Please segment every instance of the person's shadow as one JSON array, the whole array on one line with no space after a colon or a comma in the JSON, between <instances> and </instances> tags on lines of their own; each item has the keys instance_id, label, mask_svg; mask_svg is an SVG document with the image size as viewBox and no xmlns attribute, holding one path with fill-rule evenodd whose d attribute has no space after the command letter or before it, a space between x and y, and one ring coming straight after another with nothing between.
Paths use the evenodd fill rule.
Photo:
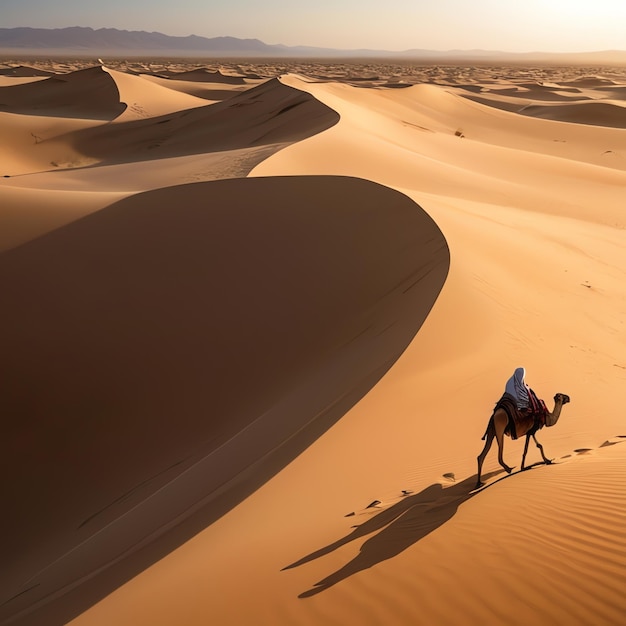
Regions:
<instances>
[{"instance_id":1,"label":"person's shadow","mask_svg":"<svg viewBox=\"0 0 626 626\"><path fill-rule=\"evenodd\" d=\"M300 594L298 598L307 598L323 591L352 575L397 555L451 519L461 504L475 495L472 491L475 485L476 475L444 489L441 484L431 485L418 494L405 496L399 501L358 526L346 536L310 554L287 566L283 570L294 568L326 555L349 542L377 531L375 535L364 542L358 555L340 569L317 583L310 589ZM486 480L500 473L504 470L498 470L484 476ZM511 476L508 474L499 480Z\"/></svg>"}]
</instances>

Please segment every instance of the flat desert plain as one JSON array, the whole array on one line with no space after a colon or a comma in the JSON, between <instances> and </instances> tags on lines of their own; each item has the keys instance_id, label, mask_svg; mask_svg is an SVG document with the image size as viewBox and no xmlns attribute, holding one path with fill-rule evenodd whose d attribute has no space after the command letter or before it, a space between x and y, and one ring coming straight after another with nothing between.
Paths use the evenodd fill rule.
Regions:
<instances>
[{"instance_id":1,"label":"flat desert plain","mask_svg":"<svg viewBox=\"0 0 626 626\"><path fill-rule=\"evenodd\" d=\"M321 626L624 625L626 619L626 69L609 67L415 66L403 63L263 61L211 63L184 61L5 59L0 64L0 172L1 412L0 624L20 626L232 626ZM483 468L487 487L474 491L482 435L507 380L519 366L526 368L526 381L552 409L555 393L571 396L556 425L537 433L551 464L544 464L532 440L525 471L520 471L524 439L504 439L504 460L515 469L507 475L493 446Z\"/></svg>"}]
</instances>

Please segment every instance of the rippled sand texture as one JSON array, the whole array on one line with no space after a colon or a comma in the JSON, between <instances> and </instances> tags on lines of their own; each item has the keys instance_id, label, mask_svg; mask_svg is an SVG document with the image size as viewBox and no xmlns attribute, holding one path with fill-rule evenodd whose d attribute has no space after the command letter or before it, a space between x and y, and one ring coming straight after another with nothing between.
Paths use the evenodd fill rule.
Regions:
<instances>
[{"instance_id":1,"label":"rippled sand texture","mask_svg":"<svg viewBox=\"0 0 626 626\"><path fill-rule=\"evenodd\" d=\"M0 623L20 625L273 625L621 624L626 613L626 432L623 409L626 399L626 75L621 68L416 66L380 64L238 62L215 65L155 59L151 61L11 61L0 65L0 281L3 297L0 380L4 438L1 529ZM524 442L505 439L504 459L516 469L507 476L491 450L484 467L488 487L474 493L480 437L506 380L518 365L527 369L527 381L550 406L557 391L571 396L557 425L537 435L553 465L543 465L532 443L528 472L518 472Z\"/></svg>"}]
</instances>

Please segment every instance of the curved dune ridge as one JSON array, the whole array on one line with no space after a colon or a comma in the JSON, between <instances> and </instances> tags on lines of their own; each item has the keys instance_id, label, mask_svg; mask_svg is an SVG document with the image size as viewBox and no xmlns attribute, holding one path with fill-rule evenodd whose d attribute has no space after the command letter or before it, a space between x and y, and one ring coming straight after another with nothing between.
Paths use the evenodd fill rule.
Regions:
<instances>
[{"instance_id":1,"label":"curved dune ridge","mask_svg":"<svg viewBox=\"0 0 626 626\"><path fill-rule=\"evenodd\" d=\"M230 102L188 110L189 101L174 91L168 105L180 109L165 116L103 124L69 118L18 116L0 113L0 126L5 140L0 147L6 174L0 180L0 200L4 209L0 213L0 250L12 247L110 203L128 193L183 183L246 176L254 166L274 152L292 143L324 130L337 122L337 114L311 96L274 80L253 88ZM141 100L143 96L156 98L156 105L146 107L153 111L163 106L159 91L148 89L144 96L135 94L146 82L129 75L138 82L127 84L120 90L129 101ZM119 82L120 71L113 74ZM40 125L33 128L33 119Z\"/></svg>"},{"instance_id":2,"label":"curved dune ridge","mask_svg":"<svg viewBox=\"0 0 626 626\"><path fill-rule=\"evenodd\" d=\"M271 80L240 94L225 102L209 105L201 99L191 98L197 107L190 109L187 95L148 83L147 93L159 103L156 107L147 107L154 111L162 108L161 91L170 92L171 98L167 106L177 109L169 115L156 113L141 119L133 118L137 111L147 109L139 104L134 111L119 117L114 124L96 124L64 132L58 130L32 131L32 120L20 119L24 145L16 142L10 148L33 153L32 169L19 174L41 171L41 159L34 160L42 151L49 160L46 169L73 166L73 160L85 159L92 164L124 163L168 158L185 155L274 146L296 141L332 126L338 119L337 114L308 95ZM137 100L135 91L144 88L144 79L126 75L123 81L119 78L121 73L117 72L113 74L122 85L121 90L128 103ZM7 118L7 129L15 125L15 120ZM54 119L48 121L47 128L59 123ZM9 165L4 176L13 174ZM27 87L38 88L42 84L34 84Z\"/></svg>"},{"instance_id":3,"label":"curved dune ridge","mask_svg":"<svg viewBox=\"0 0 626 626\"><path fill-rule=\"evenodd\" d=\"M21 85L0 87L0 111L4 111L23 114L67 117L100 120L111 120L123 112L126 107L120 100L117 87L113 79L100 67L94 67L63 74L55 75L38 82Z\"/></svg>"},{"instance_id":4,"label":"curved dune ridge","mask_svg":"<svg viewBox=\"0 0 626 626\"><path fill-rule=\"evenodd\" d=\"M526 115L565 122L578 123L619 128L626 128L626 105L616 104L611 104L607 102L590 103L586 102L557 106L553 105L549 106L529 105L519 111Z\"/></svg>"},{"instance_id":5,"label":"curved dune ridge","mask_svg":"<svg viewBox=\"0 0 626 626\"><path fill-rule=\"evenodd\" d=\"M81 130L60 141L69 141L82 153L98 159L102 163L150 160L188 154L231 150L239 148L293 142L332 126L338 119L337 114L308 95L284 85L273 79L240 94L224 102L181 111L168 115Z\"/></svg>"},{"instance_id":6,"label":"curved dune ridge","mask_svg":"<svg viewBox=\"0 0 626 626\"><path fill-rule=\"evenodd\" d=\"M383 187L357 179L296 177L223 181L169 188L136 195L3 255L0 265L0 283L8 301L3 314L3 415L11 415L9 454L2 465L20 477L19 485L6 485L1 496L14 515L3 523L2 535L13 537L3 570L3 589L13 588L4 616L63 592L138 549L197 512L205 524L272 473L358 399L390 366L423 322L445 279L448 263L446 243L434 223L407 197ZM113 578L118 584L134 570L127 560Z\"/></svg>"},{"instance_id":7,"label":"curved dune ridge","mask_svg":"<svg viewBox=\"0 0 626 626\"><path fill-rule=\"evenodd\" d=\"M457 92L476 102L534 117L564 122L616 128L626 128L626 107L624 86L614 81L597 77L581 77L583 78L557 83L519 83L513 88L502 88L491 85L483 85L478 89L471 89L471 93L465 93L463 89Z\"/></svg>"},{"instance_id":8,"label":"curved dune ridge","mask_svg":"<svg viewBox=\"0 0 626 626\"><path fill-rule=\"evenodd\" d=\"M624 332L626 135L611 116L622 104L626 86L622 70L317 63L291 63L291 74L270 62L207 65L200 75L218 72L244 79L238 84L186 80L179 75L199 68L186 62L110 61L120 100L138 102L149 117L112 121L0 112L2 161L9 178L0 178L0 267L7 306L1 330L6 351L3 401L11 404L10 436L3 488L15 514L3 516L2 553L10 555L0 621L15 626L120 626L327 624L477 624L616 626L626 612L625 464L626 336ZM518 365L527 369L527 381L552 408L556 391L571 395L556 425L536 434L552 464L543 465L532 441L525 473L518 472L524 441L504 439L504 459L515 471L505 475L492 448L484 464L485 489L474 491L480 439L506 380ZM188 109L186 96L205 89L222 102ZM548 107L554 120L523 114L523 107ZM597 125L566 116L592 112ZM157 115L162 90L169 114ZM60 71L77 71L79 64L67 61ZM52 62L28 63L49 70Z\"/></svg>"},{"instance_id":9,"label":"curved dune ridge","mask_svg":"<svg viewBox=\"0 0 626 626\"><path fill-rule=\"evenodd\" d=\"M160 116L186 109L207 106L206 100L189 94L181 93L152 82L146 81L143 77L117 71L103 66L103 70L112 77L119 92L120 101L126 105L124 110L113 120L117 123Z\"/></svg>"},{"instance_id":10,"label":"curved dune ridge","mask_svg":"<svg viewBox=\"0 0 626 626\"><path fill-rule=\"evenodd\" d=\"M163 77L159 75L147 74L140 74L143 79L173 90L201 98L212 103L224 100L250 88L252 85L263 81L259 80L237 83L212 82L201 80L169 78Z\"/></svg>"}]
</instances>

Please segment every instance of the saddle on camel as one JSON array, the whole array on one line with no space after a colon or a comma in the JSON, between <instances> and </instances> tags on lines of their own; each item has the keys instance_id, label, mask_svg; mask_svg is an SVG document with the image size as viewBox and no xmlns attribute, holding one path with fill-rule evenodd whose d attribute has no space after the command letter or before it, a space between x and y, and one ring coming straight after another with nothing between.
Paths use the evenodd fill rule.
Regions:
<instances>
[{"instance_id":1,"label":"saddle on camel","mask_svg":"<svg viewBox=\"0 0 626 626\"><path fill-rule=\"evenodd\" d=\"M544 401L538 398L534 391L523 382L524 377L523 368L518 368L513 376L507 383L507 389L494 408L494 413L499 409L503 409L508 417L508 423L503 434L510 436L513 441L526 434L533 434L545 426L553 426L546 423L549 412ZM487 436L487 430L481 439L485 440ZM518 389L512 388L519 384ZM516 396L511 392L516 391Z\"/></svg>"},{"instance_id":2,"label":"saddle on camel","mask_svg":"<svg viewBox=\"0 0 626 626\"><path fill-rule=\"evenodd\" d=\"M495 437L498 444L498 460L501 466L509 473L513 470L503 462L503 436L508 435L514 440L526 435L526 439L521 466L523 471L529 442L531 436L540 451L544 462L549 465L551 461L544 455L543 448L536 438L536 432L545 426L550 427L555 425L559 419L562 406L571 400L566 394L558 393L554 396L555 404L554 410L550 412L545 404L525 382L525 371L524 367L518 367L506 384L504 394L496 404L482 439L486 441L483 450L477 459L478 463L478 469L477 488L482 486L481 477L482 465Z\"/></svg>"}]
</instances>

